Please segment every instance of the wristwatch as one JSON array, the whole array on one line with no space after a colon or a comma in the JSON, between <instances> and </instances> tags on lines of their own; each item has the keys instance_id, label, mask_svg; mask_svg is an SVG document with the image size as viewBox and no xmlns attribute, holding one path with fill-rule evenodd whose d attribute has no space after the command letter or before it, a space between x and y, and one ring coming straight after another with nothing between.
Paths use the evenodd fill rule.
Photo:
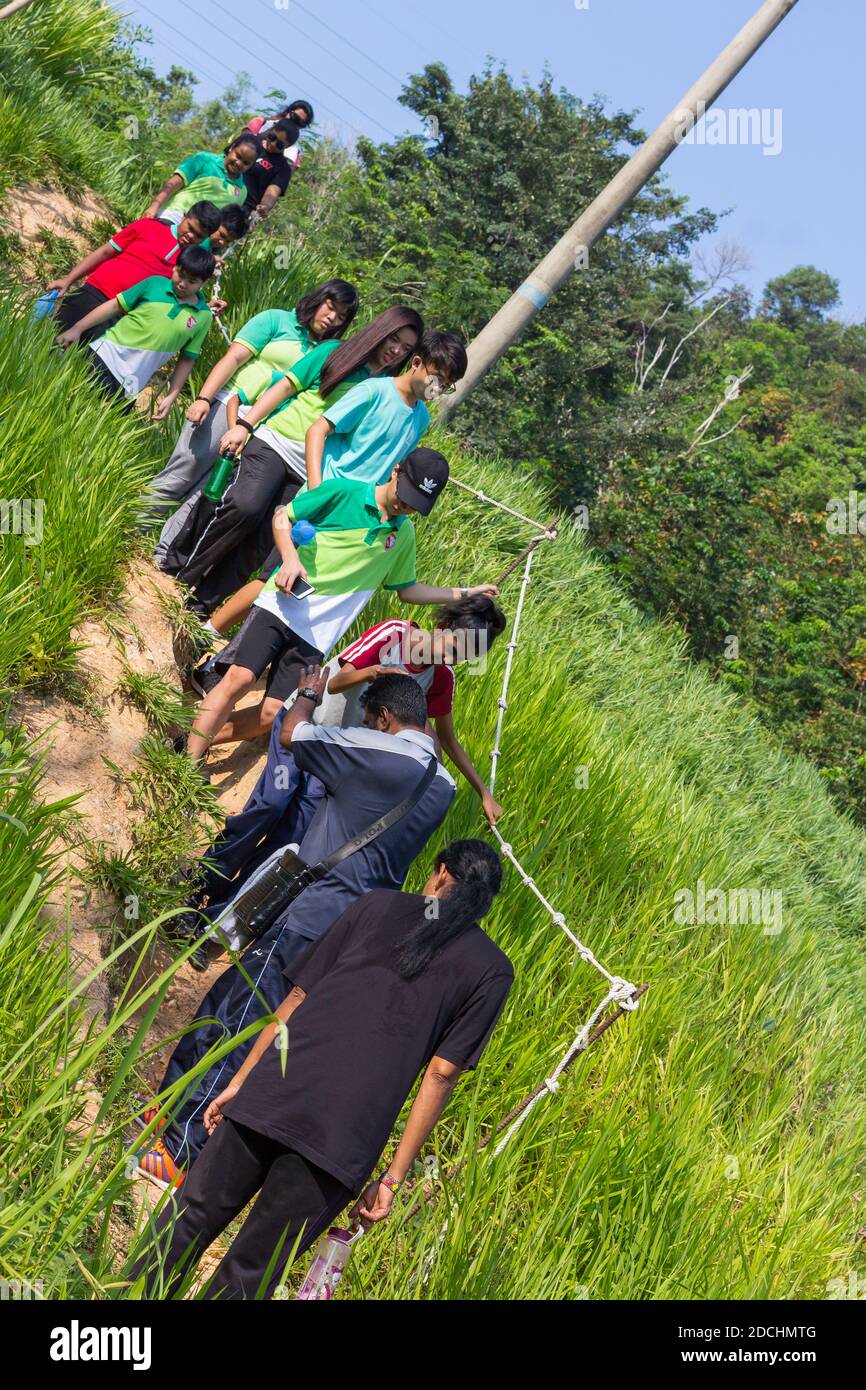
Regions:
<instances>
[{"instance_id":1,"label":"wristwatch","mask_svg":"<svg viewBox=\"0 0 866 1390\"><path fill-rule=\"evenodd\" d=\"M460 590L460 598L465 599L469 597L469 589L463 586Z\"/></svg>"},{"instance_id":2,"label":"wristwatch","mask_svg":"<svg viewBox=\"0 0 866 1390\"><path fill-rule=\"evenodd\" d=\"M309 687L298 688L298 698L304 698L312 700L317 706L321 701L321 697L317 691Z\"/></svg>"}]
</instances>

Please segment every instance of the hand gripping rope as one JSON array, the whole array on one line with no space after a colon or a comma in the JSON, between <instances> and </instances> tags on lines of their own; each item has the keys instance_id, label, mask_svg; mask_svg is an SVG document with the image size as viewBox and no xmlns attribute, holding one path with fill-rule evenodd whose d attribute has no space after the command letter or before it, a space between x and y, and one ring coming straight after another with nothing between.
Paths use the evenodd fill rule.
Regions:
<instances>
[{"instance_id":1,"label":"hand gripping rope","mask_svg":"<svg viewBox=\"0 0 866 1390\"><path fill-rule=\"evenodd\" d=\"M494 1135L507 1126L493 1153L497 1156L520 1127L543 1096L555 1094L559 1087L561 1077L581 1053L624 1013L635 1011L646 986L636 986L627 980L611 974L569 927L563 914L555 909L517 859L511 846L494 825L492 832L499 843L502 854L509 860L524 884L543 905L554 923L575 946L581 959L601 974L608 981L608 990L585 1024L578 1029L571 1043L554 1069L532 1093L517 1105L497 1128ZM508 694L525 600L531 577L531 570L536 546L544 540L556 540L556 526L543 526L478 491L458 482L459 486L472 493L480 500L491 504L532 525L539 533L525 550L500 576L498 584L525 559L522 582L512 627L501 692L497 701L498 713L494 744L491 754L490 790L493 791L501 752L501 738ZM617 1005L615 1012L600 1025L596 1026L610 1004Z\"/></svg>"}]
</instances>

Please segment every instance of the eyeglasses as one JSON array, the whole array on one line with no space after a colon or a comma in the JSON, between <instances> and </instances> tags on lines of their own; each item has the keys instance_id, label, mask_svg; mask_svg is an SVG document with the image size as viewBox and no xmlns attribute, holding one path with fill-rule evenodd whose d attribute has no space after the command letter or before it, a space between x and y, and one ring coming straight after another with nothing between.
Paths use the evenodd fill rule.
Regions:
<instances>
[{"instance_id":1,"label":"eyeglasses","mask_svg":"<svg viewBox=\"0 0 866 1390\"><path fill-rule=\"evenodd\" d=\"M455 393L457 389L456 383L448 385L443 385L441 377L437 373L433 372L428 374L428 384L435 383L440 386L440 390L439 394L442 396L451 395Z\"/></svg>"},{"instance_id":2,"label":"eyeglasses","mask_svg":"<svg viewBox=\"0 0 866 1390\"><path fill-rule=\"evenodd\" d=\"M267 134L263 137L266 142L272 143L276 143L281 150L288 148L288 140L282 140L279 135Z\"/></svg>"}]
</instances>

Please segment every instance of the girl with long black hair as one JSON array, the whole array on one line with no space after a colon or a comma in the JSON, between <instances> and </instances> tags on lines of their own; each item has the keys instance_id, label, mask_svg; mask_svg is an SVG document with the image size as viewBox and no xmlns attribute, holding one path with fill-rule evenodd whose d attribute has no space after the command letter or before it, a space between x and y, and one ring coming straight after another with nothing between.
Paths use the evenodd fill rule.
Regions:
<instances>
[{"instance_id":1,"label":"girl with long black hair","mask_svg":"<svg viewBox=\"0 0 866 1390\"><path fill-rule=\"evenodd\" d=\"M146 1296L168 1296L208 1246L258 1192L254 1206L209 1284L208 1298L268 1297L281 1279L289 1252L305 1250L356 1196L350 1217L368 1226L389 1216L394 1198L438 1120L463 1070L475 1067L502 1010L514 976L510 961L480 926L501 884L500 856L482 840L453 841L441 851L420 895L379 890L359 898L289 970L292 987L228 1087L211 1103L204 1116L209 1139L161 1221L165 1244L161 1283L154 1271L154 1249L139 1258L132 1277L146 1273ZM368 1182L411 1089L421 1071L424 1075L400 1138L380 1177Z\"/></svg>"},{"instance_id":2,"label":"girl with long black hair","mask_svg":"<svg viewBox=\"0 0 866 1390\"><path fill-rule=\"evenodd\" d=\"M223 452L249 440L219 502L211 507L202 495L194 517L175 538L162 566L190 588L189 605L205 618L229 595L238 589L267 558L274 545L270 522L276 506L286 504L306 481L305 436L311 425L351 387L371 377L397 374L410 357L423 332L423 321L414 309L395 305L339 346L323 342L287 371L284 382L265 391L250 407L236 427L224 436L219 446ZM250 439L251 430L267 416L267 426Z\"/></svg>"},{"instance_id":3,"label":"girl with long black hair","mask_svg":"<svg viewBox=\"0 0 866 1390\"><path fill-rule=\"evenodd\" d=\"M200 491L219 453L220 440L228 427L227 404L235 395L243 405L252 402L273 381L318 345L326 342L336 345L357 314L358 296L354 284L335 278L324 282L302 296L293 309L272 308L256 314L240 328L226 352L216 362L186 414L186 422L167 464L150 483L142 525L145 529L163 520L169 510L179 509L164 523L153 561L161 568L173 543L187 523Z\"/></svg>"}]
</instances>

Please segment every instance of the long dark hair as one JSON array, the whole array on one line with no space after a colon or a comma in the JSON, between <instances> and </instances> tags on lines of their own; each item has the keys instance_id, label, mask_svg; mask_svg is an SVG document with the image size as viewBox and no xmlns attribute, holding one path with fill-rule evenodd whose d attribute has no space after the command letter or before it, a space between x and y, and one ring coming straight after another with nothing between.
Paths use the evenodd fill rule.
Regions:
<instances>
[{"instance_id":1,"label":"long dark hair","mask_svg":"<svg viewBox=\"0 0 866 1390\"><path fill-rule=\"evenodd\" d=\"M423 321L417 311L406 306L393 306L379 315L368 325L356 333L330 355L322 371L319 389L321 396L326 395L368 360L386 338L403 328L414 329L419 341L423 333ZM393 367L387 369L386 375L397 375L415 348L409 350Z\"/></svg>"},{"instance_id":2,"label":"long dark hair","mask_svg":"<svg viewBox=\"0 0 866 1390\"><path fill-rule=\"evenodd\" d=\"M431 921L426 915L397 945L397 969L403 979L411 979L422 973L448 943L479 922L487 914L500 887L502 879L502 864L498 853L484 841L477 838L451 841L438 854L434 865L437 870L444 865L455 882L443 897L432 900L438 913Z\"/></svg>"},{"instance_id":3,"label":"long dark hair","mask_svg":"<svg viewBox=\"0 0 866 1390\"><path fill-rule=\"evenodd\" d=\"M330 279L303 296L295 307L295 314L300 325L308 329L317 309L328 299L345 309L346 315L343 323L330 330L323 336L322 341L341 335L353 320L358 308L358 294L354 285L342 279Z\"/></svg>"}]
</instances>

